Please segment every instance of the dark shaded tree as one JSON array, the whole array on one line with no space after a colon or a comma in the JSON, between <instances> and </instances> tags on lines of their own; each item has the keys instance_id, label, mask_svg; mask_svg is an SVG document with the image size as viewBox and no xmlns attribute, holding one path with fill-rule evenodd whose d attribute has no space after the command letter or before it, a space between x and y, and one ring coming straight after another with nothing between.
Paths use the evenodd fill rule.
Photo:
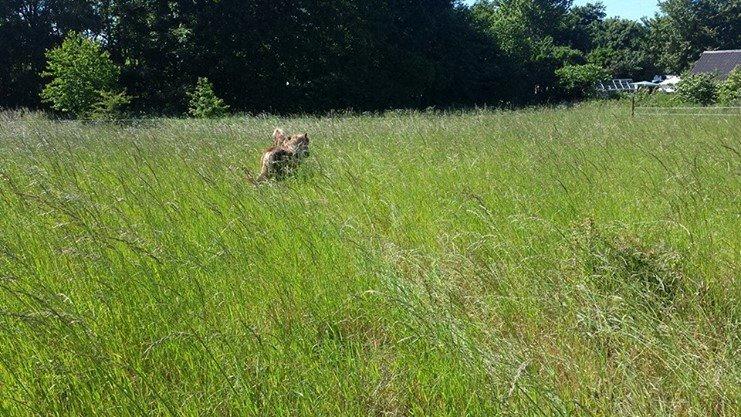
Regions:
<instances>
[{"instance_id":1,"label":"dark shaded tree","mask_svg":"<svg viewBox=\"0 0 741 417\"><path fill-rule=\"evenodd\" d=\"M0 106L27 106L34 107L40 104L39 94L44 83L41 75L46 63L45 54L46 50L61 43L65 33L72 30L94 34L99 32L99 19L94 0L1 0L0 5Z\"/></svg>"},{"instance_id":2,"label":"dark shaded tree","mask_svg":"<svg viewBox=\"0 0 741 417\"><path fill-rule=\"evenodd\" d=\"M572 0L503 0L493 1L483 0L476 3L473 8L473 15L487 27L493 37L503 51L509 89L504 96L517 103L547 100L560 97L555 71L563 66L583 63L583 54L570 46L569 13Z\"/></svg>"},{"instance_id":3,"label":"dark shaded tree","mask_svg":"<svg viewBox=\"0 0 741 417\"><path fill-rule=\"evenodd\" d=\"M590 3L580 6L575 6L571 8L565 22L567 29L569 33L567 41L572 47L586 54L595 47L595 35L606 17L605 6L600 2L596 3Z\"/></svg>"},{"instance_id":4,"label":"dark shaded tree","mask_svg":"<svg viewBox=\"0 0 741 417\"><path fill-rule=\"evenodd\" d=\"M482 0L470 8L455 0L6 0L0 2L0 107L38 106L46 50L59 45L67 32L74 30L98 41L121 69L121 87L134 97L133 108L146 113L182 114L187 108L187 90L202 76L213 82L213 91L235 110L255 112L322 112L333 109L373 110L390 108L538 102L570 98L560 86L556 70L590 64L605 68L615 77L650 78L655 66L675 72L687 67L703 50L739 47L740 0L665 0L660 14L645 22L606 18L601 3L573 7L571 0Z\"/></svg>"},{"instance_id":5,"label":"dark shaded tree","mask_svg":"<svg viewBox=\"0 0 741 417\"><path fill-rule=\"evenodd\" d=\"M477 31L466 8L450 0L419 1L377 0L362 1L348 0L330 2L317 0L196 1L111 0L101 3L104 14L102 35L114 57L123 65L123 80L128 89L144 107L154 107L167 111L181 111L185 104L185 86L193 84L198 77L204 76L212 80L215 90L235 108L252 111L320 111L334 108L375 109L393 107L417 107L482 102L492 97L489 92L497 68L493 64L496 47L485 35Z\"/></svg>"},{"instance_id":6,"label":"dark shaded tree","mask_svg":"<svg viewBox=\"0 0 741 417\"><path fill-rule=\"evenodd\" d=\"M658 71L655 64L656 57L650 51L650 29L644 23L627 19L611 18L603 21L593 27L593 44L594 48L587 57L589 62L605 68L614 78L651 79Z\"/></svg>"}]
</instances>

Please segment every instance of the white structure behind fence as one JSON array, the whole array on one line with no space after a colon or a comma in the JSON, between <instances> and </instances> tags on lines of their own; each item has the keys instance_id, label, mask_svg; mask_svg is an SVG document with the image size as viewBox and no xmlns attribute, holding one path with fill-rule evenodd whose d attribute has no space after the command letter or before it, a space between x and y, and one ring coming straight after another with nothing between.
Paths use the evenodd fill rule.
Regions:
<instances>
[{"instance_id":1,"label":"white structure behind fence","mask_svg":"<svg viewBox=\"0 0 741 417\"><path fill-rule=\"evenodd\" d=\"M610 92L631 91L635 91L636 89L632 79L615 79L605 82L601 82L596 85L597 91L602 92Z\"/></svg>"}]
</instances>

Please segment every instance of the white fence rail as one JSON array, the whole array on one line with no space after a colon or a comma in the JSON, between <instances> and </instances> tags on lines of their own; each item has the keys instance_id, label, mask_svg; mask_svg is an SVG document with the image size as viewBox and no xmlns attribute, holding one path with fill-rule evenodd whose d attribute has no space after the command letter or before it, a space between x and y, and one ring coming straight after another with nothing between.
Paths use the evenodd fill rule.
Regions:
<instances>
[{"instance_id":1,"label":"white fence rail","mask_svg":"<svg viewBox=\"0 0 741 417\"><path fill-rule=\"evenodd\" d=\"M654 117L661 116L691 116L714 117L741 117L741 107L654 107L648 106L644 107L636 104L633 100L631 106L631 116L638 116Z\"/></svg>"}]
</instances>

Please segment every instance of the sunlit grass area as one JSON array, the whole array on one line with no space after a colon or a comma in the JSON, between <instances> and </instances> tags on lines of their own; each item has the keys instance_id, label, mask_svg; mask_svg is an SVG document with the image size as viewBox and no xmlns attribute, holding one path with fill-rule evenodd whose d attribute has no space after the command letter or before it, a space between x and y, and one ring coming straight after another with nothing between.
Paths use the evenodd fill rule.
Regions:
<instances>
[{"instance_id":1,"label":"sunlit grass area","mask_svg":"<svg viewBox=\"0 0 741 417\"><path fill-rule=\"evenodd\" d=\"M215 121L167 120L125 125L50 122L37 114L0 114L0 415L118 416L165 415L208 416L281 415L451 415L737 416L741 411L740 310L741 238L741 120L737 117L628 118L624 107L588 105L573 108L453 113L389 113L381 116L234 118ZM312 155L292 178L256 187L248 181L275 127L310 133Z\"/></svg>"}]
</instances>

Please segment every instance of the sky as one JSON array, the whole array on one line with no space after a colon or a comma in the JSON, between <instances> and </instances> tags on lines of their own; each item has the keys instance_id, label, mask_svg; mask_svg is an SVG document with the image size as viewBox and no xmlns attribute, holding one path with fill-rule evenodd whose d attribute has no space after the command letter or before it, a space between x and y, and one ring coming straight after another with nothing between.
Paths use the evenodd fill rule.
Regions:
<instances>
[{"instance_id":1,"label":"sky","mask_svg":"<svg viewBox=\"0 0 741 417\"><path fill-rule=\"evenodd\" d=\"M601 0L606 7L606 11L609 17L617 16L637 20L643 17L652 17L658 9L657 0ZM599 0L575 0L573 4L578 5L585 4L591 2L593 3ZM473 3L475 0L466 0L467 3Z\"/></svg>"},{"instance_id":2,"label":"sky","mask_svg":"<svg viewBox=\"0 0 741 417\"><path fill-rule=\"evenodd\" d=\"M617 16L637 20L643 17L652 17L658 10L658 1L654 0L602 0L602 2L606 7L607 16ZM594 0L575 0L573 4L580 5L590 2L594 3Z\"/></svg>"}]
</instances>

